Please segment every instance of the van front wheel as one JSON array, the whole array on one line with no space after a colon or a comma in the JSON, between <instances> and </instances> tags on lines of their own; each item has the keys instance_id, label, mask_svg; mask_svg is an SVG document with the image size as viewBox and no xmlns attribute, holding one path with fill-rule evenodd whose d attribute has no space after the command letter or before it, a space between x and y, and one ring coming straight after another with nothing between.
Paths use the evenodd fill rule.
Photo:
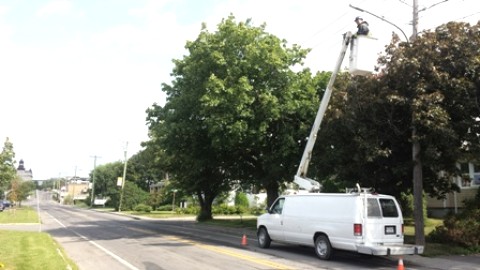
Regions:
<instances>
[{"instance_id":1,"label":"van front wheel","mask_svg":"<svg viewBox=\"0 0 480 270\"><path fill-rule=\"evenodd\" d=\"M318 257L323 260L329 260L331 256L332 252L332 248L329 240L327 236L323 235L321 235L316 238L315 243L315 251Z\"/></svg>"},{"instance_id":2,"label":"van front wheel","mask_svg":"<svg viewBox=\"0 0 480 270\"><path fill-rule=\"evenodd\" d=\"M271 243L271 239L266 229L262 227L262 228L259 229L257 234L258 242L260 248L269 248Z\"/></svg>"}]
</instances>

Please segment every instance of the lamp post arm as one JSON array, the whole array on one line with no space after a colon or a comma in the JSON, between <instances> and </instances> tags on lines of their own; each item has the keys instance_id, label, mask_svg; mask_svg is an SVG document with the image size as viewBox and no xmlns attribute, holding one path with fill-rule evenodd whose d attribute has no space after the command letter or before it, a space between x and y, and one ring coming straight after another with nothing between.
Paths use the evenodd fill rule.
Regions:
<instances>
[{"instance_id":1,"label":"lamp post arm","mask_svg":"<svg viewBox=\"0 0 480 270\"><path fill-rule=\"evenodd\" d=\"M350 4L349 6L354 9L358 10L358 11L367 13L386 22L390 24L396 28L403 34L405 38L407 43L409 42L409 38L408 40L407 36L403 30L399 27L393 23L389 21L384 18L374 14L366 10L362 9L358 7L356 7Z\"/></svg>"}]
</instances>

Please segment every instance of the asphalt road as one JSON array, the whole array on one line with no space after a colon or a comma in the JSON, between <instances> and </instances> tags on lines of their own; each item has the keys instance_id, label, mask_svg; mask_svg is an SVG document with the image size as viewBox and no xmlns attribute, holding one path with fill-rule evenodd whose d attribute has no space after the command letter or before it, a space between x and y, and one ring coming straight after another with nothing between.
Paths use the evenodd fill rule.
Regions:
<instances>
[{"instance_id":1,"label":"asphalt road","mask_svg":"<svg viewBox=\"0 0 480 270\"><path fill-rule=\"evenodd\" d=\"M39 211L42 222L37 229L49 233L63 246L70 258L74 260L81 269L217 269L385 269L397 269L398 258L366 256L348 252L337 252L330 261L319 260L312 248L285 245L273 243L270 249L261 249L257 247L254 231L223 228L199 224L190 219L160 220L140 219L129 216L107 213L86 209L81 209L60 205L50 200L49 193L40 193L39 200L35 204ZM480 269L477 264L464 261L444 260L432 260L418 256L404 258L405 269ZM243 234L247 235L247 246L241 243Z\"/></svg>"}]
</instances>

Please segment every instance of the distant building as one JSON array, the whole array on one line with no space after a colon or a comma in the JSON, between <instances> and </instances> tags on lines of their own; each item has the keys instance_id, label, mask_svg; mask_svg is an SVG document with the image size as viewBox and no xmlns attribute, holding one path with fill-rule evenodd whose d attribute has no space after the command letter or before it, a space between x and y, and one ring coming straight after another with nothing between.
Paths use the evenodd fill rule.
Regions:
<instances>
[{"instance_id":1,"label":"distant building","mask_svg":"<svg viewBox=\"0 0 480 270\"><path fill-rule=\"evenodd\" d=\"M21 160L19 161L19 165L17 169L17 176L19 176L22 180L26 181L30 181L33 180L33 174L31 169L27 170L25 169L24 162L25 161Z\"/></svg>"}]
</instances>

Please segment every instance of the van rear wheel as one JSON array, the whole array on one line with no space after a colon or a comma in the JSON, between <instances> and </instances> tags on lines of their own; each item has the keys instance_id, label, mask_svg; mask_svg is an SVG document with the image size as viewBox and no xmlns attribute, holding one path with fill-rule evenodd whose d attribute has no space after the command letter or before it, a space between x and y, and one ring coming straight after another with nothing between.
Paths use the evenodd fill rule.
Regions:
<instances>
[{"instance_id":1,"label":"van rear wheel","mask_svg":"<svg viewBox=\"0 0 480 270\"><path fill-rule=\"evenodd\" d=\"M321 235L316 238L315 243L315 251L318 257L323 260L329 260L332 254L332 248L329 240L327 236L323 235Z\"/></svg>"},{"instance_id":2,"label":"van rear wheel","mask_svg":"<svg viewBox=\"0 0 480 270\"><path fill-rule=\"evenodd\" d=\"M271 239L266 229L262 227L262 228L259 229L257 235L258 243L260 248L269 248L271 243Z\"/></svg>"}]
</instances>

